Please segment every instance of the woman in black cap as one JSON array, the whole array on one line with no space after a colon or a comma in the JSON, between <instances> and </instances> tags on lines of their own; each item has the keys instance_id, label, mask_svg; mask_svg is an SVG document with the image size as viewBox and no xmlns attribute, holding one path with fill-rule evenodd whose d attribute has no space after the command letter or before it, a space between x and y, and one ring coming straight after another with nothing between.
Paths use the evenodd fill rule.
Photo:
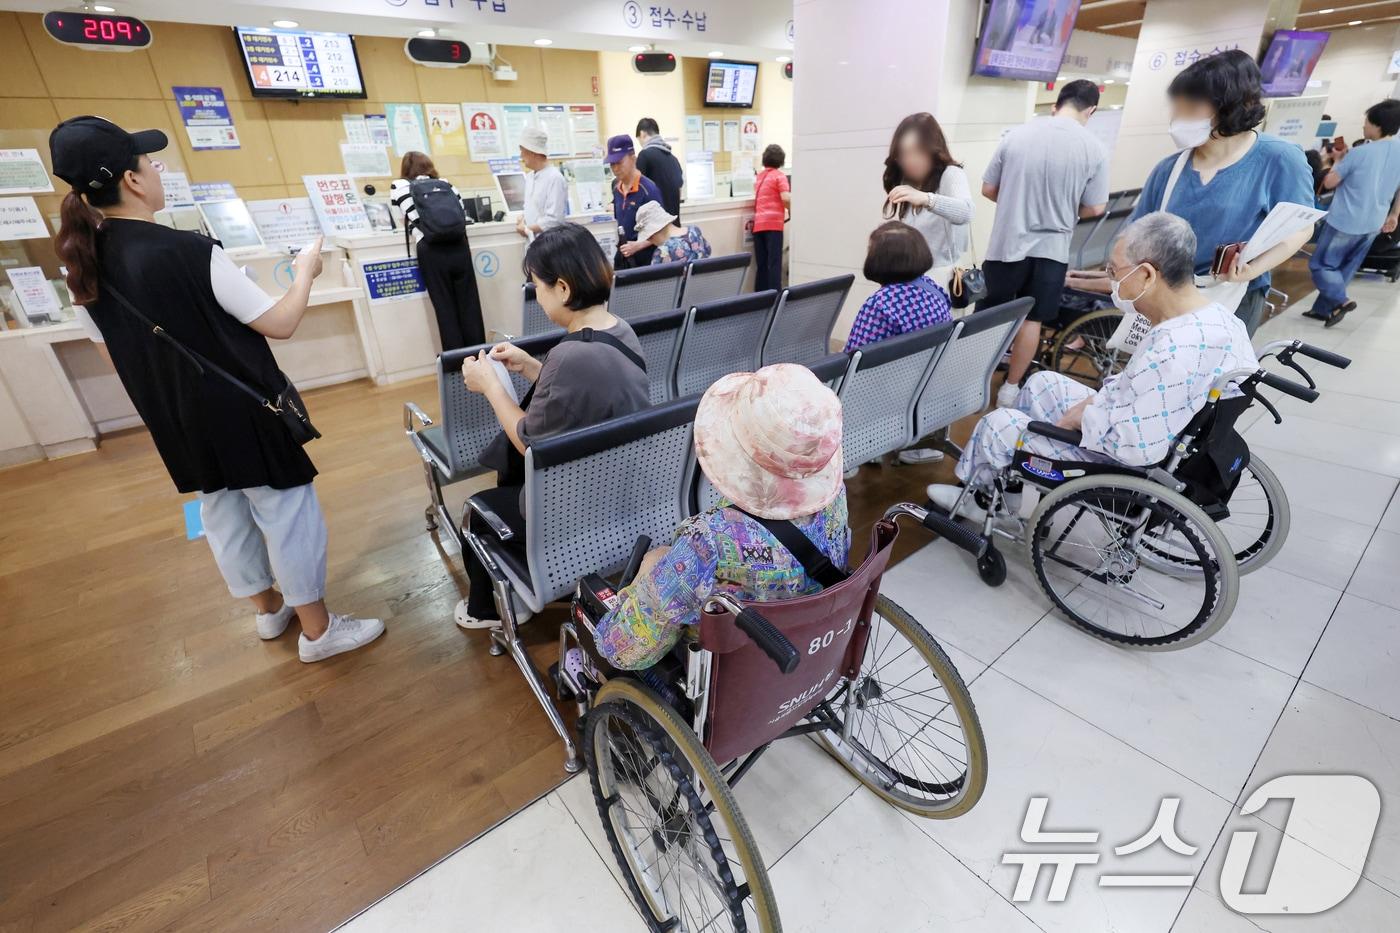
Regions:
<instances>
[{"instance_id":1,"label":"woman in black cap","mask_svg":"<svg viewBox=\"0 0 1400 933\"><path fill-rule=\"evenodd\" d=\"M213 239L160 225L153 215L165 206L159 165L146 155L166 148L167 137L156 129L132 134L99 117L81 116L60 123L49 138L54 173L73 187L63 200L56 251L66 266L67 284L88 335L103 345L180 493L198 493L206 536L232 596L250 598L257 610L256 625L260 638L277 638L296 614L302 630L298 648L301 661L316 661L365 645L384 631L381 621L330 614L324 605L327 531L311 481L317 472L285 418L252 396L276 400L288 387L265 338L289 339L305 314L312 281L321 270L319 237L294 259L294 284L280 300L273 300L239 270Z\"/></svg>"}]
</instances>

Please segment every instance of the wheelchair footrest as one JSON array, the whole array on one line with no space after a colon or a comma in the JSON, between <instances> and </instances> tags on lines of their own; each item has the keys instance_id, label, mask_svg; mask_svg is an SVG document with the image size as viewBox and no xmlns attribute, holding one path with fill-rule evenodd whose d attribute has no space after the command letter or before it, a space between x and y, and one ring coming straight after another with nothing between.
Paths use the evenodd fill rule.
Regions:
<instances>
[{"instance_id":1,"label":"wheelchair footrest","mask_svg":"<svg viewBox=\"0 0 1400 933\"><path fill-rule=\"evenodd\" d=\"M980 558L990 544L987 538L975 531L964 526L944 512L938 506L930 504L927 508L927 514L922 524L928 529L958 547Z\"/></svg>"}]
</instances>

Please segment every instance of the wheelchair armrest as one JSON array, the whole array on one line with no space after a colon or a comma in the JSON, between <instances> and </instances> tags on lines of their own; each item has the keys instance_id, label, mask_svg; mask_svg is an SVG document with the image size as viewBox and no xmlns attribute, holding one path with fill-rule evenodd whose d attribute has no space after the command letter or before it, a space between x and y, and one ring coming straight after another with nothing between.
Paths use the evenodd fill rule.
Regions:
<instances>
[{"instance_id":1,"label":"wheelchair armrest","mask_svg":"<svg viewBox=\"0 0 1400 933\"><path fill-rule=\"evenodd\" d=\"M515 533L505 521L487 505L473 496L467 500L465 509L477 516L489 526L494 534L502 541L508 541L514 538ZM464 514L463 526L468 525Z\"/></svg>"},{"instance_id":2,"label":"wheelchair armrest","mask_svg":"<svg viewBox=\"0 0 1400 933\"><path fill-rule=\"evenodd\" d=\"M1066 443L1077 447L1082 441L1082 430L1063 428L1048 422L1038 421L1032 421L1026 426L1026 431Z\"/></svg>"},{"instance_id":3,"label":"wheelchair armrest","mask_svg":"<svg viewBox=\"0 0 1400 933\"><path fill-rule=\"evenodd\" d=\"M406 433L411 433L415 432L414 421L417 420L419 427L428 427L434 424L433 420L414 402L405 402L403 412L403 426Z\"/></svg>"}]
</instances>

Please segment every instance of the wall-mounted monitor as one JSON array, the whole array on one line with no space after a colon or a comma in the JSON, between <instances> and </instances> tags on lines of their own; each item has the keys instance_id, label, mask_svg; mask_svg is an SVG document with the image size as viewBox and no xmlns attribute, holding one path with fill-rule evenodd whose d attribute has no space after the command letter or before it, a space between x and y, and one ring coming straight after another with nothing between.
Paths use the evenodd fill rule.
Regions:
<instances>
[{"instance_id":1,"label":"wall-mounted monitor","mask_svg":"<svg viewBox=\"0 0 1400 933\"><path fill-rule=\"evenodd\" d=\"M1057 77L1080 7L1080 0L990 0L977 46L973 73L978 76L1049 82Z\"/></svg>"},{"instance_id":2,"label":"wall-mounted monitor","mask_svg":"<svg viewBox=\"0 0 1400 933\"><path fill-rule=\"evenodd\" d=\"M758 67L757 63L713 59L708 62L708 70L705 88L705 106L718 107L752 108L756 90Z\"/></svg>"},{"instance_id":3,"label":"wall-mounted monitor","mask_svg":"<svg viewBox=\"0 0 1400 933\"><path fill-rule=\"evenodd\" d=\"M1280 30L1275 32L1260 66L1264 97L1298 96L1306 89L1308 81L1327 43L1330 33L1289 30Z\"/></svg>"},{"instance_id":4,"label":"wall-mounted monitor","mask_svg":"<svg viewBox=\"0 0 1400 933\"><path fill-rule=\"evenodd\" d=\"M366 92L353 37L345 34L271 28L234 27L254 98L310 99L365 99Z\"/></svg>"}]
</instances>

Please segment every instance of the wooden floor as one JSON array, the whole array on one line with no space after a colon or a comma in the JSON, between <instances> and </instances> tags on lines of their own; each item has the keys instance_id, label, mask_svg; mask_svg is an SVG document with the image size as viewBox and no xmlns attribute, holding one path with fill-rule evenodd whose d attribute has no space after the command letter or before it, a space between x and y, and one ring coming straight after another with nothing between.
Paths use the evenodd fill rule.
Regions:
<instances>
[{"instance_id":1,"label":"wooden floor","mask_svg":"<svg viewBox=\"0 0 1400 933\"><path fill-rule=\"evenodd\" d=\"M364 651L310 666L297 661L294 630L272 643L256 639L249 605L229 598L203 541L185 541L181 505L144 431L106 439L98 452L0 472L0 933L61 930L326 931L562 781L562 749L510 660L487 656L485 633L462 633L450 614L465 585L458 558L444 554L424 531L422 470L399 428L402 401L431 402L437 393L429 381L382 389L360 382L309 393L309 405L325 437L309 448L321 471L317 484L330 529L330 605L334 610L384 618L388 633ZM853 522L862 554L872 520L898 498L922 498L923 484L951 473L946 467L866 468L851 485ZM553 610L528 626L542 665L551 662L561 611ZM901 539L901 556L928 539L917 527Z\"/></svg>"}]
</instances>

